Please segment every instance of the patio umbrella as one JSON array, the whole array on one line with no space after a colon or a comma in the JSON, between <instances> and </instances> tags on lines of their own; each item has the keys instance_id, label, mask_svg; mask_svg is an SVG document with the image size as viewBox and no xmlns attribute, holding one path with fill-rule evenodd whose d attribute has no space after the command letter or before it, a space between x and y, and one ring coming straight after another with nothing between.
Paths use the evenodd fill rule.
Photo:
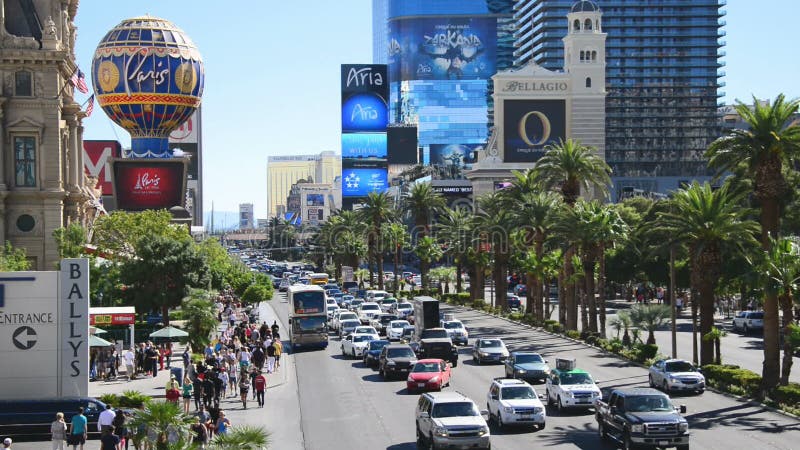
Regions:
<instances>
[{"instance_id":1,"label":"patio umbrella","mask_svg":"<svg viewBox=\"0 0 800 450\"><path fill-rule=\"evenodd\" d=\"M89 341L90 347L106 347L114 345L114 344L99 337L94 335L90 335L89 337Z\"/></svg>"},{"instance_id":2,"label":"patio umbrella","mask_svg":"<svg viewBox=\"0 0 800 450\"><path fill-rule=\"evenodd\" d=\"M91 334L97 335L109 333L107 331L102 329L98 327L90 327L90 332L94 332Z\"/></svg>"},{"instance_id":3,"label":"patio umbrella","mask_svg":"<svg viewBox=\"0 0 800 450\"><path fill-rule=\"evenodd\" d=\"M154 332L149 335L152 338L160 338L171 339L184 337L188 337L189 334L186 332L177 328L170 326L161 329Z\"/></svg>"}]
</instances>

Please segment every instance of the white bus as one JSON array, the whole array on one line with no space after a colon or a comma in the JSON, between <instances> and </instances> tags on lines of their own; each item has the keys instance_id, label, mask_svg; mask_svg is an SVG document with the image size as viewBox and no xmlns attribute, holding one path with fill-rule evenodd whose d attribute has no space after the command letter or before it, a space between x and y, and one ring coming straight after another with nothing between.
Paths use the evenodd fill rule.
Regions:
<instances>
[{"instance_id":1,"label":"white bus","mask_svg":"<svg viewBox=\"0 0 800 450\"><path fill-rule=\"evenodd\" d=\"M326 348L328 344L328 333L327 308L324 290L320 286L310 285L293 285L288 288L289 318L289 337L291 342L292 350L302 347Z\"/></svg>"}]
</instances>

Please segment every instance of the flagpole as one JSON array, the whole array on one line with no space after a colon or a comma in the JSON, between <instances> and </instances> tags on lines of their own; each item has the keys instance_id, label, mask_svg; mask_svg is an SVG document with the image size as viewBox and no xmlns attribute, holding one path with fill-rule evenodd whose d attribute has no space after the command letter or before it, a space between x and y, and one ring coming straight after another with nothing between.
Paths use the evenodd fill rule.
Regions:
<instances>
[{"instance_id":1,"label":"flagpole","mask_svg":"<svg viewBox=\"0 0 800 450\"><path fill-rule=\"evenodd\" d=\"M79 69L80 68L76 65L75 69L73 71L70 75L66 80L60 91L56 97L56 99L60 98L67 86L70 82L71 79Z\"/></svg>"}]
</instances>

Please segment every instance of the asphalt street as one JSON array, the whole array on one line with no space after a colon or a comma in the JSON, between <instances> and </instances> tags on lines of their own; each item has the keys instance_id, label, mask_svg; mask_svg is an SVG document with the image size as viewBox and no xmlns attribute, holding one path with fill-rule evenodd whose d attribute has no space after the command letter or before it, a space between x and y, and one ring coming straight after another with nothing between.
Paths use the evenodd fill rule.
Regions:
<instances>
[{"instance_id":1,"label":"asphalt street","mask_svg":"<svg viewBox=\"0 0 800 450\"><path fill-rule=\"evenodd\" d=\"M406 394L404 380L383 381L376 371L363 366L361 362L345 359L341 355L338 338L331 338L329 348L325 350L304 352L293 355L297 377L301 427L305 450L369 449L407 450L416 449L414 441L414 408L419 396ZM674 398L675 403L687 405L693 447L704 449L797 449L800 435L800 421L769 411L764 408L710 392L701 395ZM590 371L603 388L638 386L647 386L647 371L613 356L559 336L555 336L480 313L459 308L452 308L469 330L472 338L482 336L498 336L503 338L511 350L532 350L541 352L551 361L561 354L577 358L579 367ZM501 432L492 425L492 446L496 449L515 449L535 446L559 449L584 449L615 448L610 444L600 442L593 414L578 412L564 414L548 409L547 429L538 432L522 429ZM460 364L453 371L452 389L467 395L484 408L487 390L493 377L503 376L503 366L476 366L469 358L469 348L462 348ZM280 317L286 317L288 304L281 302L282 294L271 303ZM274 448L284 449L282 441L275 441ZM543 385L537 385L536 390L543 394Z\"/></svg>"}]
</instances>

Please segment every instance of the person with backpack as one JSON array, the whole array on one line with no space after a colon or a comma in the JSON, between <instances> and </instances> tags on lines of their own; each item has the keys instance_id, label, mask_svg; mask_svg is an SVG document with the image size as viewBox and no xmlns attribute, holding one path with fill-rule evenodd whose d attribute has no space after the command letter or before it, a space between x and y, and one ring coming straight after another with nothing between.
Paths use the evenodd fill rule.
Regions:
<instances>
[{"instance_id":1,"label":"person with backpack","mask_svg":"<svg viewBox=\"0 0 800 450\"><path fill-rule=\"evenodd\" d=\"M274 341L270 341L266 349L267 359L267 373L273 373L275 368L276 354L276 349Z\"/></svg>"},{"instance_id":2,"label":"person with backpack","mask_svg":"<svg viewBox=\"0 0 800 450\"><path fill-rule=\"evenodd\" d=\"M271 327L271 331L273 338L273 339L278 336L280 326L277 324L277 320L274 320L274 321Z\"/></svg>"},{"instance_id":3,"label":"person with backpack","mask_svg":"<svg viewBox=\"0 0 800 450\"><path fill-rule=\"evenodd\" d=\"M251 358L252 362L259 371L263 370L265 360L265 356L264 352L261 348L261 346L256 346L252 353Z\"/></svg>"},{"instance_id":4,"label":"person with backpack","mask_svg":"<svg viewBox=\"0 0 800 450\"><path fill-rule=\"evenodd\" d=\"M250 389L250 385L246 371L243 370L240 374L239 379L240 379L239 384L240 397L243 405L243 409L247 409L247 395Z\"/></svg>"},{"instance_id":5,"label":"person with backpack","mask_svg":"<svg viewBox=\"0 0 800 450\"><path fill-rule=\"evenodd\" d=\"M259 406L263 408L264 404L266 384L266 377L259 371L254 379L254 385L256 396L257 401Z\"/></svg>"}]
</instances>

